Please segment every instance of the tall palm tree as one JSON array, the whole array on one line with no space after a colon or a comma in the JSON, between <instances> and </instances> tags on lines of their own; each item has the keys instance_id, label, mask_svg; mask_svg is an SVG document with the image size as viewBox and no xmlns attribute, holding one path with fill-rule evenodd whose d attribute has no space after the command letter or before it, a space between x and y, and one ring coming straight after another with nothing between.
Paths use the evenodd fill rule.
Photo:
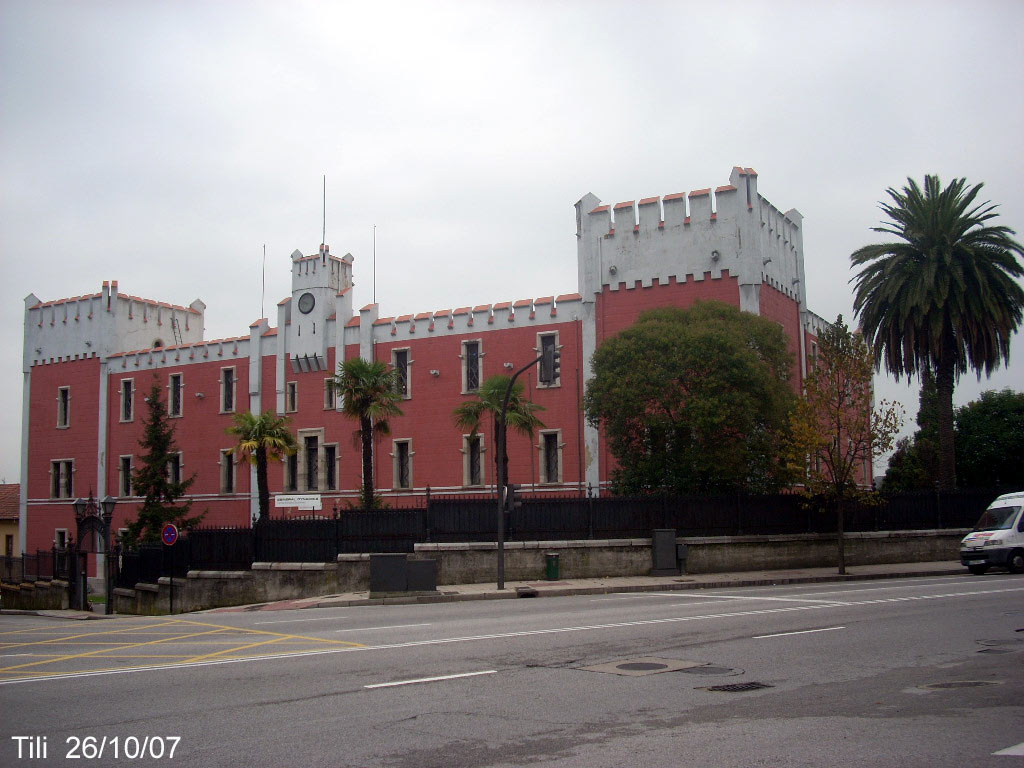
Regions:
<instances>
[{"instance_id":1,"label":"tall palm tree","mask_svg":"<svg viewBox=\"0 0 1024 768\"><path fill-rule=\"evenodd\" d=\"M390 433L389 419L403 414L397 403L403 398L399 392L400 377L398 371L379 361L369 362L361 358L351 358L340 364L332 384L335 390L342 398L342 412L360 422L355 437L362 449L362 480L361 505L368 510L376 505L373 472L373 439L375 435L385 435Z\"/></svg>"},{"instance_id":2,"label":"tall palm tree","mask_svg":"<svg viewBox=\"0 0 1024 768\"><path fill-rule=\"evenodd\" d=\"M259 512L259 520L269 519L270 496L268 478L268 464L270 460L283 460L284 456L294 454L298 447L294 436L288 428L289 418L276 415L273 411L269 410L259 415L250 412L236 413L233 418L234 424L225 431L238 438L238 443L228 451L238 457L238 462L247 461L256 466Z\"/></svg>"},{"instance_id":3,"label":"tall palm tree","mask_svg":"<svg viewBox=\"0 0 1024 768\"><path fill-rule=\"evenodd\" d=\"M900 238L893 242L864 246L850 255L853 266L863 268L850 282L856 282L854 309L859 316L863 332L875 351L876 367L882 363L897 378L929 370L935 374L938 399L939 477L941 489L955 487L955 464L952 399L955 381L969 369L988 375L1001 363L1009 362L1010 337L1020 325L1024 311L1024 289L1014 280L1024 273L1014 254L1024 253L1009 227L986 224L998 215L992 202L974 203L983 185L968 188L965 179L956 179L943 189L937 176L926 175L923 189L911 178L902 191L886 190L892 201L879 204L889 220L872 230Z\"/></svg>"},{"instance_id":4,"label":"tall palm tree","mask_svg":"<svg viewBox=\"0 0 1024 768\"><path fill-rule=\"evenodd\" d=\"M457 427L468 430L472 437L476 435L482 422L486 416L490 415L493 422L493 433L496 440L503 401L511 377L498 375L486 379L479 388L476 399L463 402L453 411L453 418ZM524 387L522 382L516 381L511 391L505 419L506 425L526 436L531 437L535 429L544 427L543 422L536 416L536 412L544 410L543 406L534 403L524 397ZM495 464L498 460L497 451L495 451Z\"/></svg>"}]
</instances>

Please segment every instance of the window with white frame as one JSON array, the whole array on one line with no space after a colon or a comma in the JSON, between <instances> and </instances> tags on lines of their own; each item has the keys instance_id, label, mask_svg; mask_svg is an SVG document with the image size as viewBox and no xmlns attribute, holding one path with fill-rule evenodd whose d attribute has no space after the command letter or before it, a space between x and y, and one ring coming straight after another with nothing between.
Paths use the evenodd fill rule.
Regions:
<instances>
[{"instance_id":1,"label":"window with white frame","mask_svg":"<svg viewBox=\"0 0 1024 768\"><path fill-rule=\"evenodd\" d=\"M235 411L236 403L236 380L234 367L221 368L220 394L221 394L220 413L231 413Z\"/></svg>"},{"instance_id":2,"label":"window with white frame","mask_svg":"<svg viewBox=\"0 0 1024 768\"><path fill-rule=\"evenodd\" d=\"M284 464L285 476L284 485L285 491L294 492L298 490L298 469L299 465L298 460L298 454L294 453L286 457Z\"/></svg>"},{"instance_id":3,"label":"window with white frame","mask_svg":"<svg viewBox=\"0 0 1024 768\"><path fill-rule=\"evenodd\" d=\"M298 403L297 382L294 381L286 383L285 394L285 411L291 413L298 411Z\"/></svg>"},{"instance_id":4,"label":"window with white frame","mask_svg":"<svg viewBox=\"0 0 1024 768\"><path fill-rule=\"evenodd\" d=\"M334 381L333 377L324 380L324 410L335 410L337 405L337 400L336 391L333 383Z\"/></svg>"},{"instance_id":5,"label":"window with white frame","mask_svg":"<svg viewBox=\"0 0 1024 768\"><path fill-rule=\"evenodd\" d=\"M132 455L119 456L119 495L122 497L128 497L132 496Z\"/></svg>"},{"instance_id":6,"label":"window with white frame","mask_svg":"<svg viewBox=\"0 0 1024 768\"><path fill-rule=\"evenodd\" d=\"M67 549L69 540L68 529L62 528L56 528L54 536L54 546L58 549Z\"/></svg>"},{"instance_id":7,"label":"window with white frame","mask_svg":"<svg viewBox=\"0 0 1024 768\"><path fill-rule=\"evenodd\" d=\"M234 455L231 453L231 449L222 449L220 452L220 492L223 494L233 494L235 491L235 466Z\"/></svg>"},{"instance_id":8,"label":"window with white frame","mask_svg":"<svg viewBox=\"0 0 1024 768\"><path fill-rule=\"evenodd\" d=\"M317 491L320 487L320 474L319 470L320 460L320 453L319 448L320 444L319 435L307 435L302 436L303 491Z\"/></svg>"},{"instance_id":9,"label":"window with white frame","mask_svg":"<svg viewBox=\"0 0 1024 768\"><path fill-rule=\"evenodd\" d=\"M57 402L57 428L67 428L70 424L70 386L58 387Z\"/></svg>"},{"instance_id":10,"label":"window with white frame","mask_svg":"<svg viewBox=\"0 0 1024 768\"><path fill-rule=\"evenodd\" d=\"M74 492L74 459L61 459L51 461L51 498L73 498Z\"/></svg>"},{"instance_id":11,"label":"window with white frame","mask_svg":"<svg viewBox=\"0 0 1024 768\"><path fill-rule=\"evenodd\" d=\"M183 414L183 376L179 373L169 375L168 384L168 415L171 417L181 417Z\"/></svg>"},{"instance_id":12,"label":"window with white frame","mask_svg":"<svg viewBox=\"0 0 1024 768\"><path fill-rule=\"evenodd\" d=\"M407 399L411 397L411 368L410 348L392 349L392 365L398 376L397 391L403 398Z\"/></svg>"},{"instance_id":13,"label":"window with white frame","mask_svg":"<svg viewBox=\"0 0 1024 768\"><path fill-rule=\"evenodd\" d=\"M134 415L134 399L135 391L133 379L124 379L121 381L120 394L121 400L120 417L120 421L125 422L129 422L133 421Z\"/></svg>"},{"instance_id":14,"label":"window with white frame","mask_svg":"<svg viewBox=\"0 0 1024 768\"><path fill-rule=\"evenodd\" d=\"M176 486L182 482L183 472L183 460L182 455L179 451L178 453L172 454L167 463L167 478L169 483Z\"/></svg>"},{"instance_id":15,"label":"window with white frame","mask_svg":"<svg viewBox=\"0 0 1024 768\"><path fill-rule=\"evenodd\" d=\"M561 347L559 343L559 335L557 331L556 332L538 333L537 338L537 348L538 355L542 357L546 354L555 353L560 353ZM553 379L546 383L542 380L548 377L549 374L543 369L544 365L543 360L538 363L538 379L537 388L543 388L560 387L561 381L560 371L554 374Z\"/></svg>"},{"instance_id":16,"label":"window with white frame","mask_svg":"<svg viewBox=\"0 0 1024 768\"><path fill-rule=\"evenodd\" d=\"M398 489L411 489L413 485L413 458L414 454L411 447L412 441L407 439L393 441L393 488Z\"/></svg>"},{"instance_id":17,"label":"window with white frame","mask_svg":"<svg viewBox=\"0 0 1024 768\"><path fill-rule=\"evenodd\" d=\"M484 485L485 481L483 456L484 452L484 443L483 436L478 433L474 435L463 435L464 472L463 484L467 486L479 486Z\"/></svg>"},{"instance_id":18,"label":"window with white frame","mask_svg":"<svg viewBox=\"0 0 1024 768\"><path fill-rule=\"evenodd\" d=\"M540 441L538 445L540 456L540 482L546 484L562 482L562 453L561 430L552 430L540 432Z\"/></svg>"},{"instance_id":19,"label":"window with white frame","mask_svg":"<svg viewBox=\"0 0 1024 768\"><path fill-rule=\"evenodd\" d=\"M478 391L480 387L482 370L481 360L483 355L481 340L462 341L462 391L465 393Z\"/></svg>"}]
</instances>

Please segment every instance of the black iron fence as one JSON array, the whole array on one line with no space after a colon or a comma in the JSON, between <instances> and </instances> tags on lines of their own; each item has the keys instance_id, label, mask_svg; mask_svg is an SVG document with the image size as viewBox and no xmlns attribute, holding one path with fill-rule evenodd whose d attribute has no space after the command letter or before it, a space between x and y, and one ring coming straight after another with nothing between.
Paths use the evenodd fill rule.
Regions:
<instances>
[{"instance_id":1,"label":"black iron fence","mask_svg":"<svg viewBox=\"0 0 1024 768\"><path fill-rule=\"evenodd\" d=\"M33 553L27 553L17 556L4 556L0 561L0 581L8 583L16 583L57 580L70 581L73 574L74 564L74 549L51 548L50 550L37 550Z\"/></svg>"},{"instance_id":2,"label":"black iron fence","mask_svg":"<svg viewBox=\"0 0 1024 768\"><path fill-rule=\"evenodd\" d=\"M255 562L332 562L341 553L412 552L418 542L468 542L497 540L497 502L495 498L433 497L421 508L346 511L330 518L268 519L251 528L197 528L181 538L173 547L156 546L115 553L116 586L132 587L137 582L155 583L160 576L185 576L188 570L247 570ZM506 518L507 540L556 540L646 538L654 528L672 528L682 537L835 533L836 511L792 493L768 496L737 495L678 497L529 497ZM876 504L847 504L843 511L846 532L970 528L999 491L983 489L939 493L931 492L876 497Z\"/></svg>"}]
</instances>

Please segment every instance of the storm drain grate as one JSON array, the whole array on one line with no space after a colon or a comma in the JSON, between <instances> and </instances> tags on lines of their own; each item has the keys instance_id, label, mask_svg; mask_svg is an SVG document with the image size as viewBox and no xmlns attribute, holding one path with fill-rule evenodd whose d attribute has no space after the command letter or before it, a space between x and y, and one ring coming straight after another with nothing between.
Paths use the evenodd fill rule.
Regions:
<instances>
[{"instance_id":1,"label":"storm drain grate","mask_svg":"<svg viewBox=\"0 0 1024 768\"><path fill-rule=\"evenodd\" d=\"M743 692L764 689L773 687L772 685L759 682L748 682L744 683L727 684L707 687L704 690L720 692Z\"/></svg>"}]
</instances>

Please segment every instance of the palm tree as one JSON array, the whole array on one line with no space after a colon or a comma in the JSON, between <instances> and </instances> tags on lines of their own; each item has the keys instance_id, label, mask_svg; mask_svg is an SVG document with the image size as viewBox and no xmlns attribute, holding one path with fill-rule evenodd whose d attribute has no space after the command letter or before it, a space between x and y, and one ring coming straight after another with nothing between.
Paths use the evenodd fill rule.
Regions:
<instances>
[{"instance_id":1,"label":"palm tree","mask_svg":"<svg viewBox=\"0 0 1024 768\"><path fill-rule=\"evenodd\" d=\"M487 378L481 385L477 393L477 399L467 401L461 404L454 410L453 415L456 426L469 431L471 436L476 436L482 421L489 413L493 420L493 433L496 439L503 400L510 381L509 376L500 375ZM520 382L515 382L510 395L505 420L507 426L531 438L535 429L545 427L542 421L535 415L537 411L544 410L543 406L534 403L524 397L524 385ZM495 464L499 459L495 450Z\"/></svg>"},{"instance_id":2,"label":"palm tree","mask_svg":"<svg viewBox=\"0 0 1024 768\"><path fill-rule=\"evenodd\" d=\"M228 452L238 457L238 462L247 461L256 466L259 512L259 520L269 519L270 496L268 480L268 460L283 460L284 456L294 454L297 450L297 445L294 435L288 430L289 418L277 416L273 411L269 410L259 415L250 412L236 413L233 418L235 423L226 432L238 438L238 444L231 448Z\"/></svg>"},{"instance_id":3,"label":"palm tree","mask_svg":"<svg viewBox=\"0 0 1024 768\"><path fill-rule=\"evenodd\" d=\"M361 358L351 358L340 364L332 384L335 390L342 398L342 412L359 421L359 428L355 433L356 442L361 443L362 455L362 479L361 504L366 510L376 506L373 472L373 439L375 435L385 435L390 433L389 419L403 414L397 403L403 398L399 392L400 378L398 371L379 361L369 362Z\"/></svg>"},{"instance_id":4,"label":"palm tree","mask_svg":"<svg viewBox=\"0 0 1024 768\"><path fill-rule=\"evenodd\" d=\"M939 482L943 490L955 487L955 464L952 399L955 381L969 369L988 375L1001 363L1009 362L1010 337L1020 325L1024 308L1024 291L1015 280L1023 271L1015 256L1024 252L1008 227L986 224L998 215L992 202L974 203L983 184L968 188L965 179L956 179L943 190L938 177L927 175L922 189L912 178L900 193L891 187L886 191L893 202L879 204L890 220L872 230L897 237L898 241L861 247L850 256L854 267L864 267L850 282L856 281L854 307L865 335L875 352L876 367L883 363L897 378L930 370L935 376L938 400Z\"/></svg>"}]
</instances>

